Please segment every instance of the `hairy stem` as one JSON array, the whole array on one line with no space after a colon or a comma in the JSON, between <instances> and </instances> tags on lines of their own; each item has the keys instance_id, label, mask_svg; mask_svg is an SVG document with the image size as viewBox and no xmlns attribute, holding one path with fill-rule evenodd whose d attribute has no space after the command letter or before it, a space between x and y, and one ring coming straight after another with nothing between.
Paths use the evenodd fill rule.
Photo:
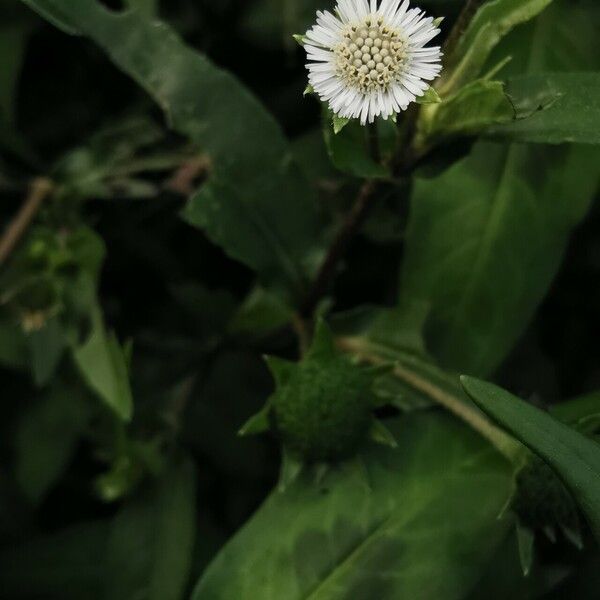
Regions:
<instances>
[{"instance_id":1,"label":"hairy stem","mask_svg":"<svg viewBox=\"0 0 600 600\"><path fill-rule=\"evenodd\" d=\"M38 178L33 181L29 193L17 214L7 227L0 241L0 266L4 264L24 234L40 208L43 202L53 189L53 185L50 180L43 178Z\"/></svg>"}]
</instances>

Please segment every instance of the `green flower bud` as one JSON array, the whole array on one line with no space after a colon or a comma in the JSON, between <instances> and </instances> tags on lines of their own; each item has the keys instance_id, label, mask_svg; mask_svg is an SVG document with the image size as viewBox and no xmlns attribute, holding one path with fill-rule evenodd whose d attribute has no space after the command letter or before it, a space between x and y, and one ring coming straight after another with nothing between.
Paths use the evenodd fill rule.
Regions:
<instances>
[{"instance_id":1,"label":"green flower bud","mask_svg":"<svg viewBox=\"0 0 600 600\"><path fill-rule=\"evenodd\" d=\"M354 364L335 348L333 337L326 324L322 321L318 324L312 346L303 360L297 364L270 357L268 362L277 384L276 390L269 402L268 417L271 427L289 453L304 462L334 462L348 458L357 452L360 446L373 429L374 419L370 412L374 402L372 386L378 371Z\"/></svg>"},{"instance_id":2,"label":"green flower bud","mask_svg":"<svg viewBox=\"0 0 600 600\"><path fill-rule=\"evenodd\" d=\"M354 454L365 438L370 427L372 398L371 391L372 378L362 369L341 357L332 358L326 361L314 361L309 357L293 372L286 385L277 391L273 399L273 411L272 416L275 430L289 452L309 462L334 461L346 458Z\"/></svg>"}]
</instances>

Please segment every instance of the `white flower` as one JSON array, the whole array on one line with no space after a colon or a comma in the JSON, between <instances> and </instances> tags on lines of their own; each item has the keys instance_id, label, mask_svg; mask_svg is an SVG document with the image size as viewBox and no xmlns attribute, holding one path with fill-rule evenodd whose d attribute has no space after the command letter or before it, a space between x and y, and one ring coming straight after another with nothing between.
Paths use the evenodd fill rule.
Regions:
<instances>
[{"instance_id":1,"label":"white flower","mask_svg":"<svg viewBox=\"0 0 600 600\"><path fill-rule=\"evenodd\" d=\"M442 68L440 47L424 47L428 42L440 32L433 20L418 8L409 9L409 0L339 0L333 15L327 11L317 13L317 23L305 34L304 43L308 58L309 81L316 94L327 103L336 115L346 118L360 118L361 123L372 122L378 115L385 119L403 110L430 87L428 82L436 78Z\"/></svg>"}]
</instances>

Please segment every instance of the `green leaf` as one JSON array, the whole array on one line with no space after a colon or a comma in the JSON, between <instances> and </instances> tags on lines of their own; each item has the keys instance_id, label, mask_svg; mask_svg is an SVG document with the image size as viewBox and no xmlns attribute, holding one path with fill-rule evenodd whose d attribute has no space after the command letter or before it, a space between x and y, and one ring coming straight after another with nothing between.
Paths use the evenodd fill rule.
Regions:
<instances>
[{"instance_id":1,"label":"green leaf","mask_svg":"<svg viewBox=\"0 0 600 600\"><path fill-rule=\"evenodd\" d=\"M570 490L586 516L598 540L600 541L600 445L554 419L549 415L494 385L467 377L462 377L461 381L466 391L472 398L489 416L537 454L554 469Z\"/></svg>"},{"instance_id":2,"label":"green leaf","mask_svg":"<svg viewBox=\"0 0 600 600\"><path fill-rule=\"evenodd\" d=\"M571 231L585 215L596 190L599 178L596 166L600 156L586 148L549 147L541 154L525 146L504 146L488 143L478 143L469 156L435 179L416 181L412 201L412 211L408 227L402 288L406 298L429 304L428 338L431 350L445 366L473 374L487 374L494 370L515 342L547 290L559 266Z\"/></svg>"},{"instance_id":3,"label":"green leaf","mask_svg":"<svg viewBox=\"0 0 600 600\"><path fill-rule=\"evenodd\" d=\"M195 475L193 465L186 460L179 464L171 465L162 478L124 506L115 517L108 542L109 576L104 597L108 600L130 600L137 597L146 600L180 600L183 596L190 571L195 534Z\"/></svg>"},{"instance_id":4,"label":"green leaf","mask_svg":"<svg viewBox=\"0 0 600 600\"><path fill-rule=\"evenodd\" d=\"M26 335L18 324L6 319L0 319L0 365L5 368L18 369L22 369L27 367L30 356Z\"/></svg>"},{"instance_id":5,"label":"green leaf","mask_svg":"<svg viewBox=\"0 0 600 600\"><path fill-rule=\"evenodd\" d=\"M367 141L367 128L363 126L356 120L352 120L340 130L335 132L331 126L331 114L326 110L324 134L329 156L335 167L345 173L360 178L371 179L384 178L388 176L387 168L374 161L369 152Z\"/></svg>"},{"instance_id":6,"label":"green leaf","mask_svg":"<svg viewBox=\"0 0 600 600\"><path fill-rule=\"evenodd\" d=\"M153 17L157 16L159 11L159 4L160 0L126 0L128 7L132 8L139 11L148 16Z\"/></svg>"},{"instance_id":7,"label":"green leaf","mask_svg":"<svg viewBox=\"0 0 600 600\"><path fill-rule=\"evenodd\" d=\"M556 404L550 407L549 412L555 418L583 433L593 433L595 429L600 426L600 392L596 391L591 393Z\"/></svg>"},{"instance_id":8,"label":"green leaf","mask_svg":"<svg viewBox=\"0 0 600 600\"><path fill-rule=\"evenodd\" d=\"M492 371L506 355L524 328L547 289L560 264L570 232L585 215L596 191L599 178L597 149L580 146L545 147L521 145L501 146L477 143L470 156L435 179L416 183L407 235L402 285L406 296L430 303L431 311L427 327L429 347L444 365L460 371L483 375ZM563 68L576 69L580 64L589 69L597 57L594 33L586 28L588 16L585 10L576 11L567 3L558 5L539 17L522 38L513 36L498 48L499 57L515 56L509 67L550 71ZM580 31L585 43L579 39Z\"/></svg>"},{"instance_id":9,"label":"green leaf","mask_svg":"<svg viewBox=\"0 0 600 600\"><path fill-rule=\"evenodd\" d=\"M433 87L429 87L422 96L417 97L415 101L418 104L426 105L431 104L436 104L442 102L442 100L437 91Z\"/></svg>"},{"instance_id":10,"label":"green leaf","mask_svg":"<svg viewBox=\"0 0 600 600\"><path fill-rule=\"evenodd\" d=\"M172 128L193 140L206 152L212 164L210 180L189 200L183 216L189 223L202 228L213 242L222 246L229 255L257 271L266 287L277 290L289 303L299 302L321 260L322 227L313 191L294 165L290 147L279 126L254 97L231 75L214 66L208 59L187 47L170 28L135 11L115 12L108 10L96 0L29 0L39 10L60 11L86 35L103 48L118 67L137 81L165 111Z\"/></svg>"},{"instance_id":11,"label":"green leaf","mask_svg":"<svg viewBox=\"0 0 600 600\"><path fill-rule=\"evenodd\" d=\"M318 485L309 473L298 477L281 492L274 492L244 528L232 539L209 567L191 596L193 600L252 597L258 600L269 598L328 600L347 598L376 598L380 600L403 598L461 599L477 581L483 568L506 532L510 522L496 519L509 494L510 476L504 463L475 436L455 421L442 415L429 415L398 420L392 430L400 446L396 450L374 445L364 456L364 469L359 469L354 461L332 469Z\"/></svg>"},{"instance_id":12,"label":"green leaf","mask_svg":"<svg viewBox=\"0 0 600 600\"><path fill-rule=\"evenodd\" d=\"M499 81L489 81L485 79L479 79L460 89L457 93L441 102L428 107L421 111L418 125L419 129L416 143L422 147L426 147L438 143L441 139L458 136L475 135L493 124L514 121L515 113L514 107L505 93L504 84Z\"/></svg>"},{"instance_id":13,"label":"green leaf","mask_svg":"<svg viewBox=\"0 0 600 600\"><path fill-rule=\"evenodd\" d=\"M66 348L66 341L64 332L57 318L52 318L47 321L42 329L31 332L27 337L28 342L31 355L31 368L33 373L34 381L37 386L42 387L50 381L54 374L63 355Z\"/></svg>"},{"instance_id":14,"label":"green leaf","mask_svg":"<svg viewBox=\"0 0 600 600\"><path fill-rule=\"evenodd\" d=\"M516 26L526 22L535 17L553 1L551 0L491 0L484 3L476 13L455 49L447 59L446 66L446 74L436 87L444 95L456 90L479 76L491 52L504 36Z\"/></svg>"},{"instance_id":15,"label":"green leaf","mask_svg":"<svg viewBox=\"0 0 600 600\"><path fill-rule=\"evenodd\" d=\"M394 449L398 447L398 443L390 431L382 422L377 419L373 419L369 433L370 439L380 444Z\"/></svg>"},{"instance_id":16,"label":"green leaf","mask_svg":"<svg viewBox=\"0 0 600 600\"><path fill-rule=\"evenodd\" d=\"M568 142L600 144L600 73L545 73L528 75L509 79L507 86L507 92L518 110L523 107L537 111L530 116L492 127L486 134L493 137L516 141L558 144ZM553 97L557 99L548 106L544 108L544 98Z\"/></svg>"},{"instance_id":17,"label":"green leaf","mask_svg":"<svg viewBox=\"0 0 600 600\"><path fill-rule=\"evenodd\" d=\"M77 35L81 32L79 32L75 21L71 19L68 10L51 2L47 2L36 0L21 0L27 5L55 26L64 32L71 35Z\"/></svg>"},{"instance_id":18,"label":"green leaf","mask_svg":"<svg viewBox=\"0 0 600 600\"><path fill-rule=\"evenodd\" d=\"M342 130L350 121L350 119L342 117L338 117L340 116L334 114L333 117L333 126L334 134L339 134Z\"/></svg>"},{"instance_id":19,"label":"green leaf","mask_svg":"<svg viewBox=\"0 0 600 600\"><path fill-rule=\"evenodd\" d=\"M94 317L93 328L89 337L83 345L74 348L73 357L85 381L96 394L124 421L130 421L133 409L133 403L125 354L114 334L106 332L98 308Z\"/></svg>"},{"instance_id":20,"label":"green leaf","mask_svg":"<svg viewBox=\"0 0 600 600\"><path fill-rule=\"evenodd\" d=\"M26 497L33 503L39 502L64 471L72 457L80 437L87 427L91 414L91 407L77 389L60 386L56 386L30 406L23 415L18 425L15 443L16 465L16 477Z\"/></svg>"},{"instance_id":21,"label":"green leaf","mask_svg":"<svg viewBox=\"0 0 600 600\"><path fill-rule=\"evenodd\" d=\"M31 19L21 18L18 12L16 17L8 10L8 15L4 15L4 10L0 9L0 66L0 122L6 125L12 125L14 122L16 106L16 94L20 71L25 57L25 52L33 26Z\"/></svg>"},{"instance_id":22,"label":"green leaf","mask_svg":"<svg viewBox=\"0 0 600 600\"><path fill-rule=\"evenodd\" d=\"M289 323L293 315L289 308L276 296L267 292L264 288L257 286L252 290L233 316L227 329L234 334L264 335L284 326Z\"/></svg>"}]
</instances>

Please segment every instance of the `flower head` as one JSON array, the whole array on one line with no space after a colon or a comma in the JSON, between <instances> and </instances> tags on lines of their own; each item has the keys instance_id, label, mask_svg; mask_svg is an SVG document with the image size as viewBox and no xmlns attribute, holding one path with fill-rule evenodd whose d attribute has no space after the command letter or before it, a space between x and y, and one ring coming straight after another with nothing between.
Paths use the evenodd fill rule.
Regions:
<instances>
[{"instance_id":1,"label":"flower head","mask_svg":"<svg viewBox=\"0 0 600 600\"><path fill-rule=\"evenodd\" d=\"M360 118L361 123L372 122L378 115L385 119L406 109L408 105L429 88L428 82L436 78L441 69L441 47L425 47L427 43L440 32L433 19L417 8L409 8L409 0L339 0L333 15L327 11L317 13L317 23L305 34L304 45L308 58L309 81L316 94L327 103L336 115L346 118Z\"/></svg>"}]
</instances>

